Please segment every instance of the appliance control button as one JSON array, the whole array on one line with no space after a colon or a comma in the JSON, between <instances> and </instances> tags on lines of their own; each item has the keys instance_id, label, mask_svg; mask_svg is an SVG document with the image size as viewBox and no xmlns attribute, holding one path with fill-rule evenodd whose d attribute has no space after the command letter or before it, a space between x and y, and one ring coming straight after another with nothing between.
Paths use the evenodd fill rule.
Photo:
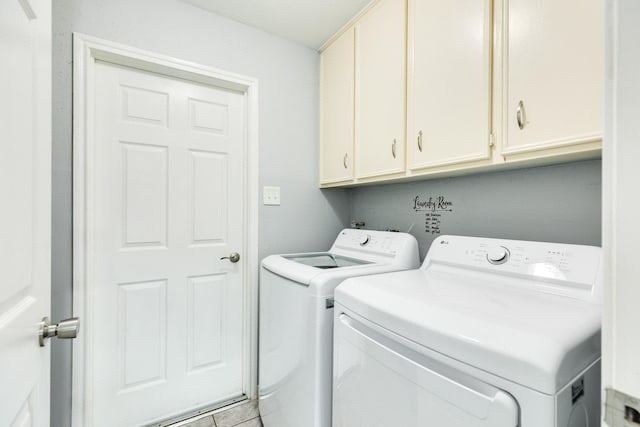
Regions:
<instances>
[{"instance_id":1,"label":"appliance control button","mask_svg":"<svg viewBox=\"0 0 640 427\"><path fill-rule=\"evenodd\" d=\"M367 234L366 234L362 236L361 235L359 242L360 245L363 246L367 245L370 242L371 236Z\"/></svg>"},{"instance_id":2,"label":"appliance control button","mask_svg":"<svg viewBox=\"0 0 640 427\"><path fill-rule=\"evenodd\" d=\"M497 265L505 263L509 258L509 251L507 248L500 246L494 247L489 249L487 253L487 260L492 264Z\"/></svg>"}]
</instances>

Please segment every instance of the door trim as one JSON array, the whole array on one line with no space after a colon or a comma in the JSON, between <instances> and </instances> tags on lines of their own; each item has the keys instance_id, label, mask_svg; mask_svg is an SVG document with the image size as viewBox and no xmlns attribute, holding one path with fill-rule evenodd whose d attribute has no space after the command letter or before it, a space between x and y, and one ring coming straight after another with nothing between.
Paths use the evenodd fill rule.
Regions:
<instances>
[{"instance_id":1,"label":"door trim","mask_svg":"<svg viewBox=\"0 0 640 427\"><path fill-rule=\"evenodd\" d=\"M92 314L86 309L93 296L88 284L92 281L94 273L91 268L93 233L91 220L94 201L87 191L93 184L91 175L86 173L93 168L92 148L96 141L91 131L95 123L95 64L97 60L130 67L211 86L239 91L245 95L245 153L243 177L243 191L245 206L243 253L245 259L243 275L243 306L247 308L243 328L243 393L250 398L257 398L258 303L258 202L259 198L258 173L258 79L243 76L81 34L74 32L73 39L73 205L73 314L80 317L85 325L93 323ZM93 338L84 334L85 328L81 328L79 338L73 346L72 383L72 426L80 427L86 424L84 420L92 413L92 403L86 392L93 383L87 367L86 349L92 345Z\"/></svg>"}]
</instances>

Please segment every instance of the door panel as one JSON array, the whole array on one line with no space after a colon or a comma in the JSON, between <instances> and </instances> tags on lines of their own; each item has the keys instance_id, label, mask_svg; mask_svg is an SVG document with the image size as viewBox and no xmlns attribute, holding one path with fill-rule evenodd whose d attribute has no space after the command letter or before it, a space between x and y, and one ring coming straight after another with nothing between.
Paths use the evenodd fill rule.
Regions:
<instances>
[{"instance_id":1,"label":"door panel","mask_svg":"<svg viewBox=\"0 0 640 427\"><path fill-rule=\"evenodd\" d=\"M140 144L138 143L122 142L120 147L123 165L123 212L123 237L122 247L166 247L167 239L167 147Z\"/></svg>"},{"instance_id":2,"label":"door panel","mask_svg":"<svg viewBox=\"0 0 640 427\"><path fill-rule=\"evenodd\" d=\"M38 322L50 311L51 133L51 6L48 0L8 0L0 3L0 67L2 71L0 82L0 192L2 199L0 214L0 269L2 276L0 289L0 426L44 426L49 424L49 346L40 347L38 341Z\"/></svg>"},{"instance_id":3,"label":"door panel","mask_svg":"<svg viewBox=\"0 0 640 427\"><path fill-rule=\"evenodd\" d=\"M227 317L227 309L225 304L228 284L227 276L223 274L189 278L189 301L188 311L189 315L188 336L188 371L194 373L200 370L209 368L224 363L225 354L224 347L228 337L227 331L230 326L226 323Z\"/></svg>"},{"instance_id":4,"label":"door panel","mask_svg":"<svg viewBox=\"0 0 640 427\"><path fill-rule=\"evenodd\" d=\"M95 317L86 327L94 339L87 351L92 407L87 424L94 426L125 426L158 420L242 395L243 292L242 259L236 264L220 258L237 251L242 255L244 206L241 192L244 149L244 94L192 83L151 73L99 62L96 66L96 146L92 147L95 164L88 198L94 200L94 214L88 221L93 231L93 278L88 285L94 297L87 308Z\"/></svg>"},{"instance_id":5,"label":"door panel","mask_svg":"<svg viewBox=\"0 0 640 427\"><path fill-rule=\"evenodd\" d=\"M121 284L118 288L118 312L116 322L119 328L117 346L119 353L118 357L121 368L119 389L125 391L166 380L166 356L167 350L166 327L167 319L166 280L133 283Z\"/></svg>"}]
</instances>

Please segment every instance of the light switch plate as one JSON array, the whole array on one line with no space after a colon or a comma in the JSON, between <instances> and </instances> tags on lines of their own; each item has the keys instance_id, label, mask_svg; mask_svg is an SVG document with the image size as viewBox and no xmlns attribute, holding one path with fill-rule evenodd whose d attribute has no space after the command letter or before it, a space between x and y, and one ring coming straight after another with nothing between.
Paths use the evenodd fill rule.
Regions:
<instances>
[{"instance_id":1,"label":"light switch plate","mask_svg":"<svg viewBox=\"0 0 640 427\"><path fill-rule=\"evenodd\" d=\"M272 186L263 186L263 205L280 205L280 187Z\"/></svg>"}]
</instances>

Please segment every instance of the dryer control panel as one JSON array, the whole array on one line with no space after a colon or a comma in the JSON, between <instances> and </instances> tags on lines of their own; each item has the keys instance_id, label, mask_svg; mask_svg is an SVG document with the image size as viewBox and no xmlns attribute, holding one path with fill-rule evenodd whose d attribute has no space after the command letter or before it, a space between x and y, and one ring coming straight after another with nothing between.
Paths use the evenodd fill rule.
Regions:
<instances>
[{"instance_id":1,"label":"dryer control panel","mask_svg":"<svg viewBox=\"0 0 640 427\"><path fill-rule=\"evenodd\" d=\"M542 286L554 286L564 294L574 294L579 297L583 293L594 294L599 293L602 276L602 252L600 247L552 243L454 236L441 236L432 243L421 269L428 269L435 265L448 265L465 269L480 270L494 274L498 277L505 276L527 279L538 282Z\"/></svg>"}]
</instances>

